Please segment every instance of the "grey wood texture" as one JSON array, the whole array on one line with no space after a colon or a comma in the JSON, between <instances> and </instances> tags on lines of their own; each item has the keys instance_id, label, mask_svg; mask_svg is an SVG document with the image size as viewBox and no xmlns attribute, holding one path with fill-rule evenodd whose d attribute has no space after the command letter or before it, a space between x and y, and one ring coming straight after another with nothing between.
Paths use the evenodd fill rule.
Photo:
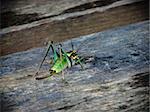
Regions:
<instances>
[{"instance_id":1,"label":"grey wood texture","mask_svg":"<svg viewBox=\"0 0 150 112\"><path fill-rule=\"evenodd\" d=\"M21 51L24 51L29 49L44 46L45 41L52 40L58 42L77 37L93 33L100 32L100 31L119 26L125 25L142 21L149 19L148 11L149 12L148 4L148 0L90 0L34 0L2 0L4 5L2 5L1 24L2 29L0 31L0 56L9 54Z\"/></svg>"},{"instance_id":2,"label":"grey wood texture","mask_svg":"<svg viewBox=\"0 0 150 112\"><path fill-rule=\"evenodd\" d=\"M42 58L45 48L38 48L1 57L0 60L1 61L0 74L1 110L5 112L9 111L14 112L148 112L149 106L149 79L148 81L149 73L149 21L144 21L142 22L122 27L115 28L101 32L85 36L78 38L72 40L76 49L80 46L79 55L86 58L84 65L84 70L81 70L80 66L76 65L69 69L65 70L65 78L68 82L68 84L62 83L62 75L60 74L54 76L43 80L35 80L33 76L35 74L38 64ZM49 66L48 62L51 55L50 53L40 71L40 75L49 74L48 70L50 66ZM67 52L71 47L70 40L63 43L63 47Z\"/></svg>"}]
</instances>

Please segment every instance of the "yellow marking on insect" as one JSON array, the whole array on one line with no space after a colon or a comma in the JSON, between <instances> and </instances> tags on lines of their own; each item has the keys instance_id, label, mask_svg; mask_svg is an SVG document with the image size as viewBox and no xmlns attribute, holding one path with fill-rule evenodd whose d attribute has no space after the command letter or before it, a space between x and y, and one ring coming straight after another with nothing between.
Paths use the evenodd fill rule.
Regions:
<instances>
[{"instance_id":1,"label":"yellow marking on insect","mask_svg":"<svg viewBox=\"0 0 150 112\"><path fill-rule=\"evenodd\" d=\"M72 59L77 59L79 57L75 56L72 56Z\"/></svg>"}]
</instances>

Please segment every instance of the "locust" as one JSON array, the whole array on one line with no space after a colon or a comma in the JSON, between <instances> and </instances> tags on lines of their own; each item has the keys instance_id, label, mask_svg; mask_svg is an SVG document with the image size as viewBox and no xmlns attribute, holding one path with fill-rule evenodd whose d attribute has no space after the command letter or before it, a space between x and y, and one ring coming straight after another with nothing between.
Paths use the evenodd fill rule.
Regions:
<instances>
[{"instance_id":1,"label":"locust","mask_svg":"<svg viewBox=\"0 0 150 112\"><path fill-rule=\"evenodd\" d=\"M38 69L36 73L36 76L37 76L40 69L50 49L52 50L53 56L51 60L51 63L52 65L50 69L49 68L50 74L45 76L35 77L35 79L39 80L42 79L47 78L55 74L57 74L62 73L64 75L64 70L71 67L76 64L80 64L81 68L83 69L82 59L84 58L79 57L79 56L76 50L75 51L72 43L72 40L71 42L72 50L71 50L67 52L63 49L61 44L58 45L60 46L56 49L54 46L53 41L49 41L47 47L45 54L40 64L39 65ZM63 75L63 80L64 78L64 77Z\"/></svg>"}]
</instances>

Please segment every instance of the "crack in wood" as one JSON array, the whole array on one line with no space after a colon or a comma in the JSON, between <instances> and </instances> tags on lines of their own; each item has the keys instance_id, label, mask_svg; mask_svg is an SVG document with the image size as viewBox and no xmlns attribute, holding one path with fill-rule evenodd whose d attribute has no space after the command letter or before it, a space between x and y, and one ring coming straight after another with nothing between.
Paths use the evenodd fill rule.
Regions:
<instances>
[{"instance_id":1,"label":"crack in wood","mask_svg":"<svg viewBox=\"0 0 150 112\"><path fill-rule=\"evenodd\" d=\"M116 2L120 1L122 0L97 0L99 1L95 1L87 3L82 4L66 9L61 12L57 14L54 14L45 16L41 16L41 14L39 13L23 14L18 14L14 11L9 11L0 13L1 15L1 28L5 28L11 26L23 25L24 24L32 23L32 22L46 19L58 16L64 15L68 13L73 13L83 11L90 9L93 9L99 7L108 6ZM81 16L80 14L79 17Z\"/></svg>"},{"instance_id":2,"label":"crack in wood","mask_svg":"<svg viewBox=\"0 0 150 112\"><path fill-rule=\"evenodd\" d=\"M35 21L39 21L40 20L49 18L61 15L68 13L72 13L80 11L84 11L85 10L94 8L108 5L113 3L119 0L99 0L101 1L96 1L92 2L79 5L80 6L75 6L75 7L64 10L62 13L58 14L50 15L51 16L40 17L40 14L39 13L25 14L16 14L15 12L11 11L1 13L1 28L5 28L10 26L19 25L30 23Z\"/></svg>"},{"instance_id":3,"label":"crack in wood","mask_svg":"<svg viewBox=\"0 0 150 112\"><path fill-rule=\"evenodd\" d=\"M88 3L82 4L78 6L72 7L74 8L70 8L68 9L63 11L62 14L69 13L78 12L79 11L83 11L89 9L100 7L104 6L109 5L117 1L121 1L119 0L99 0L101 1L96 1Z\"/></svg>"}]
</instances>

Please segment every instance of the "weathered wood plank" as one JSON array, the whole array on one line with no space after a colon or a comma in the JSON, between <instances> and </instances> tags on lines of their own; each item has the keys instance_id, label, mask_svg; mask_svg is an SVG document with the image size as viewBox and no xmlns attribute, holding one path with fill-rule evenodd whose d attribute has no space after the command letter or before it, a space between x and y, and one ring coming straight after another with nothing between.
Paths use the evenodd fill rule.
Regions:
<instances>
[{"instance_id":1,"label":"weathered wood plank","mask_svg":"<svg viewBox=\"0 0 150 112\"><path fill-rule=\"evenodd\" d=\"M58 1L50 0L32 0L28 1L24 0L2 0L1 4L1 10L0 15L1 13L1 27L3 28L16 25L19 25L32 22L35 21L46 18L54 17L55 16L62 15L67 13L71 13L84 11L95 8L100 7L108 6L116 2L121 1L120 5L124 5L123 4L136 2L141 0L102 0L63 0L56 0Z\"/></svg>"},{"instance_id":2,"label":"weathered wood plank","mask_svg":"<svg viewBox=\"0 0 150 112\"><path fill-rule=\"evenodd\" d=\"M73 39L73 44L74 42L76 49L82 42L86 43L80 46L80 55L88 59L84 65L84 70L80 70L80 66L78 65L66 70L65 77L69 84L67 85L61 82L61 75L57 75L48 79L37 81L32 77L36 71L36 64L39 63L43 50L43 48L35 49L29 51L17 53L12 55L5 56L0 58L1 63L1 75L0 80L1 102L2 107L3 111L8 111L43 112L48 112L46 111L55 112L96 112L94 111L103 112L138 112L148 112L149 108L149 83L148 79L149 75L149 32L148 28L150 23L146 21L140 23L105 31L76 39ZM43 67L40 72L41 75L48 74L49 65L45 62ZM68 41L63 43L64 47L66 50L70 48L70 41Z\"/></svg>"},{"instance_id":3,"label":"weathered wood plank","mask_svg":"<svg viewBox=\"0 0 150 112\"><path fill-rule=\"evenodd\" d=\"M72 7L76 7L76 6L90 2L89 0L79 1L81 0L75 0L77 1L71 0L56 0L58 1L52 0L28 0L30 1L24 0L6 0L2 0L2 9L1 13L2 17L2 28L14 25L18 25L28 23L41 19L45 17L52 17L58 15L63 12L63 11ZM94 0L91 0L91 2L94 2Z\"/></svg>"},{"instance_id":4,"label":"weathered wood plank","mask_svg":"<svg viewBox=\"0 0 150 112\"><path fill-rule=\"evenodd\" d=\"M7 28L1 30L0 45L0 55L4 55L20 51L22 51L35 47L43 46L43 43L49 40L57 41L62 41L71 38L96 32L106 29L114 27L132 23L145 20L148 19L148 2L144 1L143 0L138 2L132 3L134 1L122 0L123 1L116 2L107 6L103 7L93 8L86 11L82 11L82 10L78 12L68 13L70 9L66 10L65 14L50 18L46 19L43 19L39 21L24 25ZM77 10L73 9L71 9L75 11ZM129 4L127 5L124 4Z\"/></svg>"}]
</instances>

